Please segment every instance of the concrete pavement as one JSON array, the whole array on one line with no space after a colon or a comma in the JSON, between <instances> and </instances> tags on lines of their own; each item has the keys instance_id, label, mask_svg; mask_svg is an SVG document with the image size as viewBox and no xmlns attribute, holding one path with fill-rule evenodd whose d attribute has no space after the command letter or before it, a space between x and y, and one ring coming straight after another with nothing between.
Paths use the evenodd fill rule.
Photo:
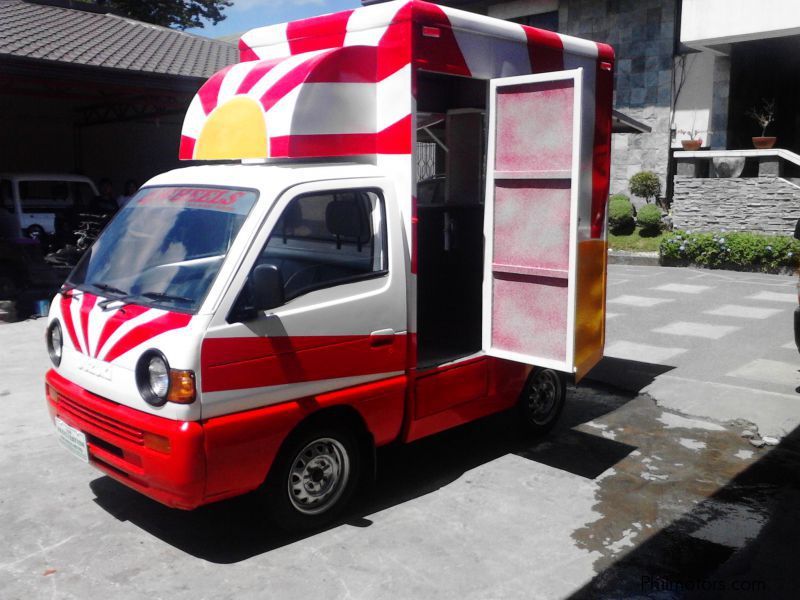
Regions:
<instances>
[{"instance_id":1,"label":"concrete pavement","mask_svg":"<svg viewBox=\"0 0 800 600\"><path fill-rule=\"evenodd\" d=\"M612 267L609 300L627 296L674 300L646 307L629 298L609 305L611 317L608 345L618 356L606 359L595 375L614 379L628 391L594 382L572 389L560 425L544 440L532 441L517 435L511 415L500 415L409 445L380 451L378 483L338 525L317 534L291 537L270 530L260 517L258 500L250 495L188 513L167 509L131 491L75 459L59 446L43 400L42 377L49 364L43 342L43 320L0 326L0 534L0 596L3 600L37 598L261 598L685 598L705 587L757 590L743 597L792 598L798 580L789 543L800 534L800 442L796 431L776 447L755 448L740 435L746 424L733 421L741 403L725 400L711 418L695 417L685 401L676 412L637 392L668 377L764 392L757 380L728 375L759 359L789 364L794 355L782 347L791 337L788 301L753 326L749 318L709 314L707 324L741 329L702 329L722 338L692 336L674 322L700 323L705 312L726 304L771 308L766 300L746 298L765 290L788 294L790 281L769 278L741 289L733 281L711 300L679 301L690 288L649 289L665 285L722 286L712 281L682 280L704 274L686 270L629 272ZM749 330L740 340L756 350L751 354L718 345ZM716 361L707 383L695 362ZM770 393L791 398L790 389L771 388ZM675 307L674 313L652 312L657 305ZM633 344L654 347L627 354ZM791 423L789 411L775 422ZM651 330L665 328L678 333L656 334Z\"/></svg>"},{"instance_id":2,"label":"concrete pavement","mask_svg":"<svg viewBox=\"0 0 800 600\"><path fill-rule=\"evenodd\" d=\"M796 277L678 268L609 265L606 360L589 376L620 387L648 393L664 408L725 422L741 419L755 424L762 436L782 437L800 424L800 356L794 343L792 313L797 304Z\"/></svg>"}]
</instances>

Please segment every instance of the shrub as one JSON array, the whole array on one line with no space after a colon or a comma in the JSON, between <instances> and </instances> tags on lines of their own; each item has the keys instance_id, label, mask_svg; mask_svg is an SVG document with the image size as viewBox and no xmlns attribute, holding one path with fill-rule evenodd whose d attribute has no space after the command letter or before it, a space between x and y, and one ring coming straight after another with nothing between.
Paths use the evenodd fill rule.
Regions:
<instances>
[{"instance_id":1,"label":"shrub","mask_svg":"<svg viewBox=\"0 0 800 600\"><path fill-rule=\"evenodd\" d=\"M660 181L657 175L650 171L643 171L633 175L629 181L629 188L631 193L637 196L644 198L648 204L651 198L657 198L661 193L661 186Z\"/></svg>"},{"instance_id":2,"label":"shrub","mask_svg":"<svg viewBox=\"0 0 800 600\"><path fill-rule=\"evenodd\" d=\"M651 204L643 205L638 212L637 219L637 223L641 229L643 235L654 235L658 233L662 226L662 219L663 215L661 210L656 206Z\"/></svg>"},{"instance_id":3,"label":"shrub","mask_svg":"<svg viewBox=\"0 0 800 600\"><path fill-rule=\"evenodd\" d=\"M663 238L660 247L661 258L688 263L694 263L714 268L738 268L768 272L777 270L783 267L794 268L798 265L798 256L800 256L800 241L787 236L771 236L744 232L694 233L682 231L674 231Z\"/></svg>"},{"instance_id":4,"label":"shrub","mask_svg":"<svg viewBox=\"0 0 800 600\"><path fill-rule=\"evenodd\" d=\"M633 232L635 227L634 212L634 208L628 197L622 194L616 194L609 198L608 222L610 231L616 235L627 235Z\"/></svg>"}]
</instances>

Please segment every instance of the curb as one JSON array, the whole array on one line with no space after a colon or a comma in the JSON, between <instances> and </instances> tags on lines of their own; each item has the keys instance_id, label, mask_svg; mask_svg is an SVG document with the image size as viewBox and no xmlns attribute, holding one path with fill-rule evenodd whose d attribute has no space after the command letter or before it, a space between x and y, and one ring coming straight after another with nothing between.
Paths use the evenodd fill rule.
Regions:
<instances>
[{"instance_id":1,"label":"curb","mask_svg":"<svg viewBox=\"0 0 800 600\"><path fill-rule=\"evenodd\" d=\"M608 255L608 264L614 264L640 266L660 266L659 257L658 252L628 252L616 250L609 250Z\"/></svg>"}]
</instances>

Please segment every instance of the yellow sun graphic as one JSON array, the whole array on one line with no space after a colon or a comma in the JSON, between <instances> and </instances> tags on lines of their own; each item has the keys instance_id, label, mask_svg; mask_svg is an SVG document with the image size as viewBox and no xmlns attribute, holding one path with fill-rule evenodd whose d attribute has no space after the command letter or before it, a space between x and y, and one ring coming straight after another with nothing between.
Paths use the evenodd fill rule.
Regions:
<instances>
[{"instance_id":1,"label":"yellow sun graphic","mask_svg":"<svg viewBox=\"0 0 800 600\"><path fill-rule=\"evenodd\" d=\"M246 96L235 96L215 108L208 117L197 140L194 159L218 159L261 158L268 157L267 136L262 107L257 100Z\"/></svg>"}]
</instances>

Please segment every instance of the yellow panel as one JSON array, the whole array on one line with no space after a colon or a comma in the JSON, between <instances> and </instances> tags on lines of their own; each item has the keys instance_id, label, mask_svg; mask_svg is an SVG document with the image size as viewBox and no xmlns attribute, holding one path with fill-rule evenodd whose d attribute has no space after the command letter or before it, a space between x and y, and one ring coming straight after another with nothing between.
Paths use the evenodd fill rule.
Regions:
<instances>
[{"instance_id":1,"label":"yellow panel","mask_svg":"<svg viewBox=\"0 0 800 600\"><path fill-rule=\"evenodd\" d=\"M578 245L578 258L575 350L576 380L580 380L602 357L603 353L605 329L606 268L607 254L607 244L604 239L582 240Z\"/></svg>"},{"instance_id":2,"label":"yellow panel","mask_svg":"<svg viewBox=\"0 0 800 600\"><path fill-rule=\"evenodd\" d=\"M262 108L257 100L244 96L235 96L214 109L208 117L198 138L194 155L194 159L218 159L263 158L268 156L266 127Z\"/></svg>"}]
</instances>

